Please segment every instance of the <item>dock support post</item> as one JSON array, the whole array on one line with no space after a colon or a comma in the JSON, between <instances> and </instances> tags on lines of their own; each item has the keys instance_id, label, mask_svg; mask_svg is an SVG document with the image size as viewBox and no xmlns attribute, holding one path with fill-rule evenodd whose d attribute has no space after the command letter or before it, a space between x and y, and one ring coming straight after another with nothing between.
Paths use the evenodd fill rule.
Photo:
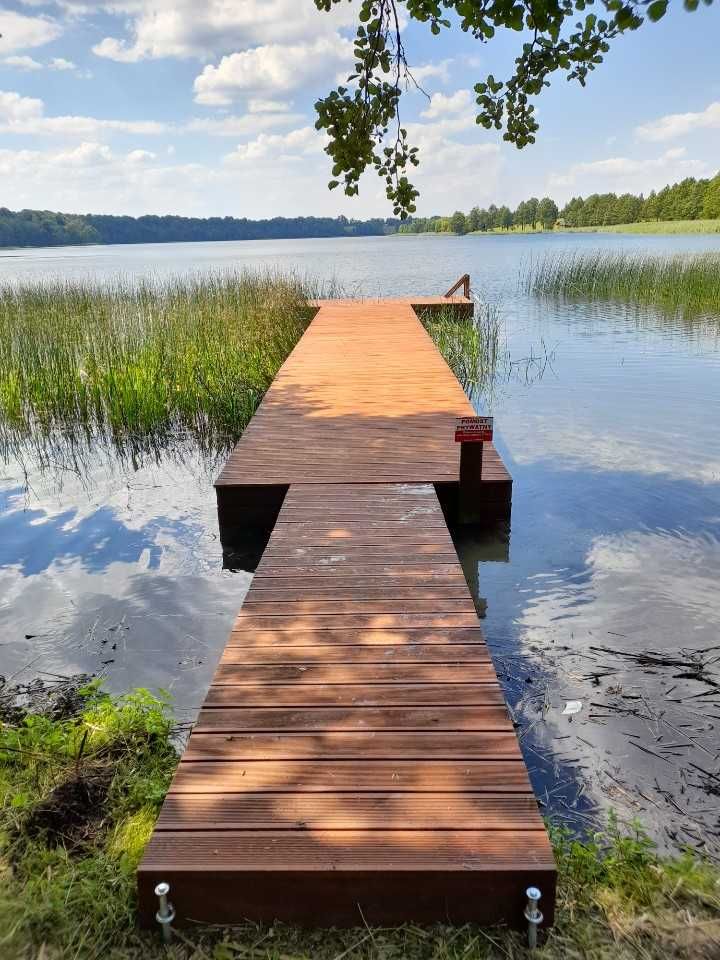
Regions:
<instances>
[{"instance_id":1,"label":"dock support post","mask_svg":"<svg viewBox=\"0 0 720 960\"><path fill-rule=\"evenodd\" d=\"M543 914L539 909L538 904L541 898L541 891L536 887L529 887L526 891L527 903L524 915L528 923L528 947L530 951L534 951L537 946L537 936L538 926L543 922Z\"/></svg>"},{"instance_id":2,"label":"dock support post","mask_svg":"<svg viewBox=\"0 0 720 960\"><path fill-rule=\"evenodd\" d=\"M479 523L486 518L487 511L483 509L483 500L480 494L482 475L483 453L484 443L480 442L461 442L458 511L458 519L461 524Z\"/></svg>"},{"instance_id":3,"label":"dock support post","mask_svg":"<svg viewBox=\"0 0 720 960\"><path fill-rule=\"evenodd\" d=\"M159 908L156 914L156 920L161 926L163 939L166 944L171 942L172 936L171 924L175 917L175 911L172 905L168 900L169 886L166 882L160 882L155 888L155 893L158 898L158 904Z\"/></svg>"}]
</instances>

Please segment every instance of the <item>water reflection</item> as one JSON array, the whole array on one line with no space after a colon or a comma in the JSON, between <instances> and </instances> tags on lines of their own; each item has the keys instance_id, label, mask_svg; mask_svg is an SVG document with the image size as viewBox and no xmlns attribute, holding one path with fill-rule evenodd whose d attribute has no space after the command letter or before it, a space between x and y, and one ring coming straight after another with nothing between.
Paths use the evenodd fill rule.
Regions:
<instances>
[{"instance_id":1,"label":"water reflection","mask_svg":"<svg viewBox=\"0 0 720 960\"><path fill-rule=\"evenodd\" d=\"M138 685L172 690L180 716L195 715L251 578L246 573L222 573L214 507L207 463L200 468L197 452L187 451L186 460L144 464L131 473L121 469L108 472L105 459L81 477L28 469L28 463L8 469L0 490L0 670L4 675L79 672L106 675L109 688L119 692Z\"/></svg>"},{"instance_id":2,"label":"water reflection","mask_svg":"<svg viewBox=\"0 0 720 960\"><path fill-rule=\"evenodd\" d=\"M690 843L720 855L720 807L712 796L718 773L717 729L720 718L720 591L720 492L717 486L672 480L662 475L552 470L545 464L519 468L515 473L512 546L509 565L479 563L479 594L489 598L486 632L520 725L520 734L536 788L554 808L570 817L578 797L586 812L594 808L602 818L612 808L626 820L638 815L662 842ZM552 764L572 762L583 775L565 786ZM578 715L562 715L569 700L580 700L584 706Z\"/></svg>"},{"instance_id":3,"label":"water reflection","mask_svg":"<svg viewBox=\"0 0 720 960\"><path fill-rule=\"evenodd\" d=\"M536 302L517 291L522 258L561 241L554 238L430 238L222 246L221 259L301 269L321 262L349 288L361 276L364 293L403 293L446 288L462 259L486 301L501 302L508 353L513 360L536 355L543 343L553 358L542 377L506 376L477 403L496 416L496 440L514 478L512 534L505 523L457 537L459 554L484 618L485 631L513 710L533 782L548 811L577 824L615 809L626 819L638 814L660 840L719 848L718 777L720 574L720 358L717 327L676 322L647 310L619 306ZM31 456L0 471L0 671L106 671L112 690L140 684L173 688L181 712L190 713L200 702L249 581L249 574L223 572L211 481L217 468L202 451L180 444L177 449L113 462L113 453L95 450L68 469L55 452L40 470ZM581 245L622 244L643 250L719 248L720 238L611 238L582 236ZM102 269L116 276L126 255L140 271L148 268L147 251L103 252ZM150 253L176 270L195 244ZM76 269L92 270L92 253L68 253ZM577 699L584 705L578 715L562 715L565 703ZM37 253L27 254L26 275L39 269Z\"/></svg>"}]
</instances>

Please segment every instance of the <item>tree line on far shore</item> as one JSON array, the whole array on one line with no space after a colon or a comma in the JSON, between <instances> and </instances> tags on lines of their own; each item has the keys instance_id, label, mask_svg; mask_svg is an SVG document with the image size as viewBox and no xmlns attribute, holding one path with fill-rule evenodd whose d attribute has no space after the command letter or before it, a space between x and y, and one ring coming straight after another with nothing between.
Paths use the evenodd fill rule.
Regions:
<instances>
[{"instance_id":1,"label":"tree line on far shore","mask_svg":"<svg viewBox=\"0 0 720 960\"><path fill-rule=\"evenodd\" d=\"M343 216L335 218L319 217L276 218L261 220L228 217L194 218L175 216L144 216L78 215L36 210L11 211L0 207L0 247L49 246L81 244L108 244L232 240L289 239L320 237L375 236L396 232L400 223L399 219L350 220Z\"/></svg>"},{"instance_id":2,"label":"tree line on far shore","mask_svg":"<svg viewBox=\"0 0 720 960\"><path fill-rule=\"evenodd\" d=\"M473 207L468 214L457 211L451 216L413 217L402 223L398 218L356 220L343 217L279 217L261 220L229 217L193 218L167 215L138 217L88 214L68 214L37 210L12 211L0 207L0 247L238 240L287 239L357 236L378 236L396 233L463 233L494 230L592 227L648 221L720 219L720 176L720 172L712 179L689 178L646 196L610 193L572 198L561 210L550 197L526 199L513 210L506 206Z\"/></svg>"},{"instance_id":3,"label":"tree line on far shore","mask_svg":"<svg viewBox=\"0 0 720 960\"><path fill-rule=\"evenodd\" d=\"M410 219L399 226L400 233L417 233L432 232L461 234L479 231L521 229L552 229L556 226L569 228L605 226L643 221L660 221L714 219L720 218L720 173L712 179L687 178L662 190L644 195L606 193L572 198L561 210L550 197L528 199L522 202L513 210L506 206L491 205L487 208L473 207L467 215L458 210L450 216L438 216Z\"/></svg>"}]
</instances>

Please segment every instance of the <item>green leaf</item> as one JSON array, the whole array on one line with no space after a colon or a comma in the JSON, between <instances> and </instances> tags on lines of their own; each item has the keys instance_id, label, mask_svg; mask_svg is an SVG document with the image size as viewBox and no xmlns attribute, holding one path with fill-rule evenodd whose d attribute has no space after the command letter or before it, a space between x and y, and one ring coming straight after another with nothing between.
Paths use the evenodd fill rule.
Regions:
<instances>
[{"instance_id":1,"label":"green leaf","mask_svg":"<svg viewBox=\"0 0 720 960\"><path fill-rule=\"evenodd\" d=\"M666 14L668 5L668 0L653 0L655 1L648 6L648 16L652 22L657 22Z\"/></svg>"}]
</instances>

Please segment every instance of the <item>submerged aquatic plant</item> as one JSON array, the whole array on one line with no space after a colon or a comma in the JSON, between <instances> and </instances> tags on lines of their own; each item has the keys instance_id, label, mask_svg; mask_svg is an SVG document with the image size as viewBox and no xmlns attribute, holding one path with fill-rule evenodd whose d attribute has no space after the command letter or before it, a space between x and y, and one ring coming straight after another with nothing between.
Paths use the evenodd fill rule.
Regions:
<instances>
[{"instance_id":1,"label":"submerged aquatic plant","mask_svg":"<svg viewBox=\"0 0 720 960\"><path fill-rule=\"evenodd\" d=\"M227 443L237 439L288 353L302 334L313 312L309 304L307 283L282 275L241 273L172 280L164 283L118 281L107 285L58 281L0 288L0 452L13 453L24 441L109 441L118 446L169 439L185 432L207 447L221 437Z\"/></svg>"},{"instance_id":2,"label":"submerged aquatic plant","mask_svg":"<svg viewBox=\"0 0 720 960\"><path fill-rule=\"evenodd\" d=\"M537 295L589 300L610 300L657 307L667 314L680 316L685 319L709 318L720 321L720 253L710 252L686 255L661 256L649 254L640 255L624 251L596 251L591 252L551 255L529 266L525 274L524 280L527 291Z\"/></svg>"}]
</instances>

